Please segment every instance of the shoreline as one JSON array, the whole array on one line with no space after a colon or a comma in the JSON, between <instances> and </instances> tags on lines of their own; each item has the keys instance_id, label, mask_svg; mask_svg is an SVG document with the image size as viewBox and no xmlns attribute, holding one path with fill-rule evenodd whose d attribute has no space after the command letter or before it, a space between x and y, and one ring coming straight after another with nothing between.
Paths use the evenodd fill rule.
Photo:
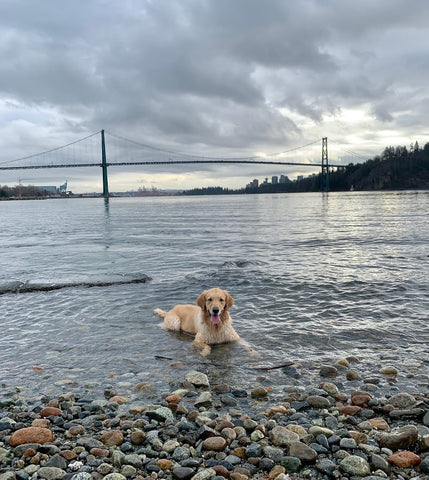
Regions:
<instances>
[{"instance_id":1,"label":"shoreline","mask_svg":"<svg viewBox=\"0 0 429 480\"><path fill-rule=\"evenodd\" d=\"M104 396L95 397L84 391L44 397L31 406L18 394L1 399L0 418L0 480L95 480L156 479L199 480L228 478L238 480L266 478L279 480L294 479L364 478L371 479L429 479L429 386L426 374L416 381L414 391L404 391L396 386L397 370L387 365L376 374L362 378L341 359L334 365L322 365L313 379L305 384L297 380L297 367L293 365L281 367L288 376L288 385L271 385L266 371L262 370L253 385L232 386L217 380L209 380L210 372L180 370L170 382L170 390L158 393L148 382L141 382L133 387L134 394L127 397L114 387L104 389Z\"/></svg>"}]
</instances>

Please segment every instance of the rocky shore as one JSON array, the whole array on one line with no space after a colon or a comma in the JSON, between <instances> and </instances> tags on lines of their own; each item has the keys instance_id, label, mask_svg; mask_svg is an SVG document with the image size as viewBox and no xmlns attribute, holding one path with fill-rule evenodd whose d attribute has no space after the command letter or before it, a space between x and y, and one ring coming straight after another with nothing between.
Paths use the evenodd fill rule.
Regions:
<instances>
[{"instance_id":1,"label":"rocky shore","mask_svg":"<svg viewBox=\"0 0 429 480\"><path fill-rule=\"evenodd\" d=\"M199 371L181 371L173 382L171 391L154 394L146 381L132 387L135 392L151 392L143 402L141 396L124 396L113 388L104 390L104 398L94 398L84 393L71 392L52 397L44 396L37 405L27 403L18 394L0 399L0 480L94 480L161 479L170 480L325 479L429 479L429 389L427 383L412 391L392 391L383 387L385 378L395 378L397 371L388 368L371 377L362 378L345 367L341 378L338 374L338 366L325 365L318 369L318 381L308 385L293 380L298 367L290 364L282 369L289 381L282 385L266 386L262 377L251 388L210 381L206 373Z\"/></svg>"}]
</instances>

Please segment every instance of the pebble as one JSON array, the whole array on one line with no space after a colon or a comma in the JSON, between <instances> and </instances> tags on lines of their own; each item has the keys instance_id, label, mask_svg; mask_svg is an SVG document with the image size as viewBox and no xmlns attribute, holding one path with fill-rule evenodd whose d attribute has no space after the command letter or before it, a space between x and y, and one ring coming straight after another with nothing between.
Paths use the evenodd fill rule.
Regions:
<instances>
[{"instance_id":1,"label":"pebble","mask_svg":"<svg viewBox=\"0 0 429 480\"><path fill-rule=\"evenodd\" d=\"M315 373L321 377L331 376L335 379L305 386L298 375L295 387L280 385L267 387L267 377L256 379L266 386L254 385L246 390L244 386L212 385L206 373L195 371L186 372L181 384L157 397L149 384L144 387L153 404L144 405L141 388L137 391L138 404L131 398L125 402L79 397L70 393L30 409L19 400L9 402L0 408L0 480L144 480L244 480L266 478L274 480L364 478L371 480L386 478L408 479L429 474L429 390L402 392L384 380L355 380L347 382L348 365L344 360L332 366L324 365ZM111 387L106 389L107 398L121 397ZM363 378L372 379L366 372Z\"/></svg>"}]
</instances>

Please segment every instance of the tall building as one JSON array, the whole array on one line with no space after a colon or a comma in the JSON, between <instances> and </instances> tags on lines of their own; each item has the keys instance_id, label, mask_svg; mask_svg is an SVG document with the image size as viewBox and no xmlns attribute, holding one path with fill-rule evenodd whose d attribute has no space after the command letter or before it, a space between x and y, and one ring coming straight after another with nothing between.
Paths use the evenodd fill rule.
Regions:
<instances>
[{"instance_id":1,"label":"tall building","mask_svg":"<svg viewBox=\"0 0 429 480\"><path fill-rule=\"evenodd\" d=\"M272 176L272 184L278 184L278 176Z\"/></svg>"}]
</instances>

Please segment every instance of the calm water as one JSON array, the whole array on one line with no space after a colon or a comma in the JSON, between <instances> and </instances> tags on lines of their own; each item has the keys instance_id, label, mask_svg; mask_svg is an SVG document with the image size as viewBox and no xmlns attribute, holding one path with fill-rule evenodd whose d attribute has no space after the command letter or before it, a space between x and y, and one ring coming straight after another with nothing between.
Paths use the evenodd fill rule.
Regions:
<instances>
[{"instance_id":1,"label":"calm water","mask_svg":"<svg viewBox=\"0 0 429 480\"><path fill-rule=\"evenodd\" d=\"M198 369L234 384L244 385L262 381L255 365L276 365L291 360L312 371L322 363L331 363L344 356L355 355L361 362L355 367L363 373L372 374L382 365L395 365L400 371L399 380L406 386L427 385L429 363L428 332L429 192L402 192L378 193L349 192L345 193L237 196L88 199L0 202L0 300L2 319L0 342L0 380L7 391L21 386L22 395L53 394L77 388L103 389L108 384L124 393L140 381L147 381L159 389L167 388L171 378L180 378L187 369ZM194 349L189 337L164 331L152 311L157 307L167 309L177 303L193 303L202 290L217 285L230 291L236 303L231 312L236 330L258 350L260 359L253 359L237 345L217 346L210 357L203 359ZM19 282L28 286L71 285L58 290L11 293ZM280 369L267 374L268 381L288 383ZM88 288L77 283L118 282L109 286ZM150 276L149 283L123 284L119 282ZM44 368L36 373L33 366Z\"/></svg>"}]
</instances>

